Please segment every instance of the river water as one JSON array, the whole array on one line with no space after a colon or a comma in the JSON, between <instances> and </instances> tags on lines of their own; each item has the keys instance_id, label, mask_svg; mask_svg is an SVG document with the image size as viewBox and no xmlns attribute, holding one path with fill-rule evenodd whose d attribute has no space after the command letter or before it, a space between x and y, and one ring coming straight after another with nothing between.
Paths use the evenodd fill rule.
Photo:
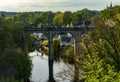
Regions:
<instances>
[{"instance_id":1,"label":"river water","mask_svg":"<svg viewBox=\"0 0 120 82\"><path fill-rule=\"evenodd\" d=\"M32 69L32 73L31 71L32 74L30 78L31 81L34 82L46 82L48 79L48 74L49 76L48 71L48 56L44 55L42 57L41 53L40 53L36 51L35 52L29 53L29 55L32 61L33 66ZM69 81L73 78L70 76L74 75L71 73L73 73L71 67L72 69L72 66L68 64L64 63L62 60L58 62L54 62L53 68L54 72L54 77L57 82L71 82Z\"/></svg>"}]
</instances>

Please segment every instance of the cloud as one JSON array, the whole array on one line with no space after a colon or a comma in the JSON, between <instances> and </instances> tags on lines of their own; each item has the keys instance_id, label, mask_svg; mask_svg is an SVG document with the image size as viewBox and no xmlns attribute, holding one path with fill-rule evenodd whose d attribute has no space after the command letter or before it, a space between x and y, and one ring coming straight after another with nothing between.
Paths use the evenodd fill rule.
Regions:
<instances>
[{"instance_id":1,"label":"cloud","mask_svg":"<svg viewBox=\"0 0 120 82\"><path fill-rule=\"evenodd\" d=\"M107 4L108 6L111 2L108 0L76 0L78 1L72 0L9 0L11 1L7 0L0 0L0 10L4 10L15 11L47 11L51 10L52 11L63 11L68 10L75 11L80 9L87 8L96 10L100 10L105 8ZM117 2L117 0L114 0L114 2Z\"/></svg>"}]
</instances>

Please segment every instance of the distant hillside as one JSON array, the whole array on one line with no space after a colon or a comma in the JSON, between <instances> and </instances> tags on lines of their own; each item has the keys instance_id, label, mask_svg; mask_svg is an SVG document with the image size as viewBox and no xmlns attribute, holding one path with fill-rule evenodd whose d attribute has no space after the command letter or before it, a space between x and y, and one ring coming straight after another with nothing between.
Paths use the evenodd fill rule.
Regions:
<instances>
[{"instance_id":1,"label":"distant hillside","mask_svg":"<svg viewBox=\"0 0 120 82\"><path fill-rule=\"evenodd\" d=\"M23 13L24 12L12 12L0 11L0 15L5 16L12 16ZM34 12L29 12L30 14L41 13L40 11L36 11Z\"/></svg>"},{"instance_id":2,"label":"distant hillside","mask_svg":"<svg viewBox=\"0 0 120 82\"><path fill-rule=\"evenodd\" d=\"M0 11L0 14L3 16L12 16L20 13L18 12L10 12Z\"/></svg>"}]
</instances>

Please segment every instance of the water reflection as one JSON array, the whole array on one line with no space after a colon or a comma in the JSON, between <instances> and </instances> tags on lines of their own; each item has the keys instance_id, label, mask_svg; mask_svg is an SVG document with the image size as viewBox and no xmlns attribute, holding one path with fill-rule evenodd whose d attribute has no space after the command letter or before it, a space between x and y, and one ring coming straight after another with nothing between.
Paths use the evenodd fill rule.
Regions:
<instances>
[{"instance_id":1,"label":"water reflection","mask_svg":"<svg viewBox=\"0 0 120 82\"><path fill-rule=\"evenodd\" d=\"M46 82L48 79L48 74L49 76L48 71L48 57L44 55L42 57L41 53L39 53L35 51L35 52L30 53L29 56L31 57L33 66L31 78L31 81L36 82ZM71 82L69 80L72 78L69 76L66 77L68 78L60 78L58 73L62 72L61 71L65 72L65 70L68 70L70 66L70 65L65 64L63 61L59 61L61 62L54 62L54 67L53 65L54 71L54 76L57 81L58 82Z\"/></svg>"}]
</instances>

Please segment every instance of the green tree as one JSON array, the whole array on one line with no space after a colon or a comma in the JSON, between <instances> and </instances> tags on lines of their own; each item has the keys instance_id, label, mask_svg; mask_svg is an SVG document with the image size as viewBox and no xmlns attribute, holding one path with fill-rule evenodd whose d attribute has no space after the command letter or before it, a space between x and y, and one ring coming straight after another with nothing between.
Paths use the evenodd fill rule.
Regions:
<instances>
[{"instance_id":1,"label":"green tree","mask_svg":"<svg viewBox=\"0 0 120 82\"><path fill-rule=\"evenodd\" d=\"M53 23L54 13L52 12L43 12L39 14L35 20L34 24L36 28L38 26L40 25L38 24L45 25L49 25L49 26L53 25Z\"/></svg>"},{"instance_id":2,"label":"green tree","mask_svg":"<svg viewBox=\"0 0 120 82\"><path fill-rule=\"evenodd\" d=\"M56 13L53 20L54 25L63 25L63 18L64 14L62 13Z\"/></svg>"},{"instance_id":3,"label":"green tree","mask_svg":"<svg viewBox=\"0 0 120 82\"><path fill-rule=\"evenodd\" d=\"M23 23L18 23L20 22L22 21L17 20L16 22L12 22L15 21L14 17L6 18L0 17L0 44L1 45L0 48L0 57L1 55L0 59L1 63L0 61L0 76L5 78L13 76L14 77L15 77L20 80L28 78L31 74L31 62L28 56L26 54L26 57L23 53L22 49L23 44L22 40L23 42L22 35L23 37L22 32L22 30L21 25L22 27ZM24 68L24 70L20 70L20 68ZM17 26L17 24L18 24L21 26ZM16 76L21 76L19 77ZM22 76L21 74L22 72Z\"/></svg>"},{"instance_id":4,"label":"green tree","mask_svg":"<svg viewBox=\"0 0 120 82\"><path fill-rule=\"evenodd\" d=\"M110 13L107 19L110 19L108 20L105 19L105 21L97 20L95 24L95 29L90 32L88 36L86 40L85 38L84 49L85 47L86 55L82 58L84 58L83 69L84 69L84 73L83 80L86 82L102 82L100 81L107 82L119 82L120 80L120 74L119 76L120 70L120 65L119 67L120 61L120 51L119 53L120 45L120 29L119 22L113 21L114 19L112 18L118 14L116 12L112 14L115 15L111 17ZM114 6L113 8L115 8Z\"/></svg>"},{"instance_id":5,"label":"green tree","mask_svg":"<svg viewBox=\"0 0 120 82\"><path fill-rule=\"evenodd\" d=\"M72 15L72 21L82 21L82 15L81 11L76 11L78 12L74 12Z\"/></svg>"},{"instance_id":6,"label":"green tree","mask_svg":"<svg viewBox=\"0 0 120 82\"><path fill-rule=\"evenodd\" d=\"M65 25L72 23L71 22L71 18L72 12L68 11L67 11L65 12L64 13L63 20Z\"/></svg>"}]
</instances>

